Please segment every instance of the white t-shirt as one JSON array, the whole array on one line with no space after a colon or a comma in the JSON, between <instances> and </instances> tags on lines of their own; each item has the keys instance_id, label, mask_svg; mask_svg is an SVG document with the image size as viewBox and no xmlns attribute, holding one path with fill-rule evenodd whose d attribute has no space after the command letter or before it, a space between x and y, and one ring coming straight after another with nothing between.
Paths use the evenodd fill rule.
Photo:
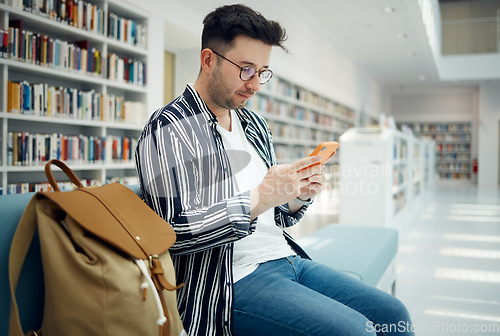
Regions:
<instances>
[{"instance_id":1,"label":"white t-shirt","mask_svg":"<svg viewBox=\"0 0 500 336\"><path fill-rule=\"evenodd\" d=\"M257 268L259 264L267 261L277 259L295 254L286 241L283 235L282 229L275 224L274 215L274 207L258 216L256 230L250 235L234 243L233 265L233 280L235 282L250 274ZM240 121L237 115L234 111L230 111L231 115L231 132L218 125L217 129L220 134L231 165L236 192L240 193L257 187L262 181L268 170L266 164L246 137Z\"/></svg>"}]
</instances>

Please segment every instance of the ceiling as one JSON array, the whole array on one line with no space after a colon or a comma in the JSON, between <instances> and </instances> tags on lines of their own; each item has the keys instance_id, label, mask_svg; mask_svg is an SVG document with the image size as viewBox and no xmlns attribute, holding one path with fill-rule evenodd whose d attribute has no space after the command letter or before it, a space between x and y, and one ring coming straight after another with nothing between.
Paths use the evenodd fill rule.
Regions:
<instances>
[{"instance_id":1,"label":"ceiling","mask_svg":"<svg viewBox=\"0 0 500 336\"><path fill-rule=\"evenodd\" d=\"M267 15L272 12L271 18L280 21L280 15L294 15L309 24L326 41L345 54L359 67L383 87L394 87L428 85L440 86L452 84L441 82L434 62L417 0L256 0L240 1ZM194 32L201 31L201 22L204 16L218 6L232 2L220 0L170 0L178 6L188 6L192 14L190 19L193 24ZM199 46L199 36L186 37L175 43ZM176 32L169 28L167 39L173 42ZM383 7L391 7L395 11L387 13L383 12ZM461 85L478 84L469 82Z\"/></svg>"},{"instance_id":2,"label":"ceiling","mask_svg":"<svg viewBox=\"0 0 500 336\"><path fill-rule=\"evenodd\" d=\"M397 85L421 82L423 78L426 82L439 80L426 35L424 26L419 16L419 10L417 1L395 0L331 0L327 1L315 0L305 1L295 1L297 7L302 6L301 12L307 15L306 19L313 25L317 26L317 31L322 32L324 38L341 50L373 78L382 85ZM394 12L385 13L382 9L386 7L392 8Z\"/></svg>"}]
</instances>

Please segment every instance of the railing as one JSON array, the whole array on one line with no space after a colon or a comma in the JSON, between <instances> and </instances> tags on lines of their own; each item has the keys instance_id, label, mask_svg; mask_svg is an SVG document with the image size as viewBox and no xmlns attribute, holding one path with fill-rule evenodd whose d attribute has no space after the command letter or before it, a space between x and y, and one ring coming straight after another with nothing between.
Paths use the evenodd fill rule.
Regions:
<instances>
[{"instance_id":1,"label":"railing","mask_svg":"<svg viewBox=\"0 0 500 336\"><path fill-rule=\"evenodd\" d=\"M500 52L499 48L500 24L500 9L496 17L492 17L468 19L448 20L442 22L442 55L478 54L479 53L496 53Z\"/></svg>"}]
</instances>

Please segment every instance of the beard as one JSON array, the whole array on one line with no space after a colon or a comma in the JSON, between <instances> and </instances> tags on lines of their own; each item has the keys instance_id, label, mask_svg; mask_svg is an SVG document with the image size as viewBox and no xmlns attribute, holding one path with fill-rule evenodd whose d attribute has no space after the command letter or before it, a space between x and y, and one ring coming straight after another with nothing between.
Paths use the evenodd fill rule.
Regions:
<instances>
[{"instance_id":1,"label":"beard","mask_svg":"<svg viewBox=\"0 0 500 336\"><path fill-rule=\"evenodd\" d=\"M208 94L211 101L215 104L225 109L231 110L243 108L245 106L248 99L244 99L238 100L235 97L235 92L223 77L219 67L213 72L213 73L210 79L208 87ZM255 91L246 90L241 92L246 95L253 95Z\"/></svg>"}]
</instances>

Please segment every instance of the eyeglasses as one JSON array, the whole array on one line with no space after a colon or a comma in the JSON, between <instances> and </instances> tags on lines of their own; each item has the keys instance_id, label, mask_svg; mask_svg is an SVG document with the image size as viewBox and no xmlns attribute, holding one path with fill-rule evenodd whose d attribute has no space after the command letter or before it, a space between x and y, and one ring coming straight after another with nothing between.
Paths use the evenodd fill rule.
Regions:
<instances>
[{"instance_id":1,"label":"eyeglasses","mask_svg":"<svg viewBox=\"0 0 500 336\"><path fill-rule=\"evenodd\" d=\"M240 79L243 81L248 81L254 78L257 73L259 78L259 83L262 85L268 82L271 78L273 74L273 73L270 69L266 69L259 71L254 68L255 67L249 66L242 67L230 60L218 53L212 50L214 53L227 61L240 68Z\"/></svg>"}]
</instances>

